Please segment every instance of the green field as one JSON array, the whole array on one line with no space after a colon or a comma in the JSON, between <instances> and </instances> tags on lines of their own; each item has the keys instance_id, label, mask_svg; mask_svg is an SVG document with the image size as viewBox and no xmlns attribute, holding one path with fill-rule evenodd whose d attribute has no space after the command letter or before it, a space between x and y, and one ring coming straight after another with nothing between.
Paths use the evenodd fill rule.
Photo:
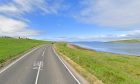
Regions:
<instances>
[{"instance_id":1,"label":"green field","mask_svg":"<svg viewBox=\"0 0 140 84\"><path fill-rule=\"evenodd\" d=\"M140 43L140 40L118 40L116 41L112 41L110 42L115 42L128 43Z\"/></svg>"},{"instance_id":2,"label":"green field","mask_svg":"<svg viewBox=\"0 0 140 84\"><path fill-rule=\"evenodd\" d=\"M26 39L22 39L8 38L0 38L0 63L2 67L2 63L3 63L13 58L18 57L16 56L32 48L41 44L46 43L45 41L34 40Z\"/></svg>"},{"instance_id":3,"label":"green field","mask_svg":"<svg viewBox=\"0 0 140 84\"><path fill-rule=\"evenodd\" d=\"M110 53L98 52L81 48L79 47L74 46L74 48L70 47L65 43L58 43L54 45L57 47L57 51L63 54L68 57L83 68L88 72L95 76L99 79L103 81L103 83L108 84L140 84L140 57L129 56L125 55L112 54Z\"/></svg>"}]
</instances>

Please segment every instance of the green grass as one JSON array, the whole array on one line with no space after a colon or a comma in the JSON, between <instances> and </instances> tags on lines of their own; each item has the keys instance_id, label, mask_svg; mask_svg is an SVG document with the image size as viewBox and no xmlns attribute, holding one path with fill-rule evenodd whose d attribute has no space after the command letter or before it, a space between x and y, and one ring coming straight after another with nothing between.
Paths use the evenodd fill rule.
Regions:
<instances>
[{"instance_id":1,"label":"green grass","mask_svg":"<svg viewBox=\"0 0 140 84\"><path fill-rule=\"evenodd\" d=\"M109 53L99 52L83 49L79 47L73 48L68 47L66 43L57 43L56 46L58 51L62 53L78 64L83 68L90 73L94 75L101 80L106 84L140 84L140 57L138 57L123 55L113 54Z\"/></svg>"},{"instance_id":2,"label":"green grass","mask_svg":"<svg viewBox=\"0 0 140 84\"><path fill-rule=\"evenodd\" d=\"M20 54L32 48L41 44L46 43L45 41L34 40L26 39L22 39L8 38L0 38L0 64L1 64L5 62L10 59L14 58L15 57L19 54Z\"/></svg>"},{"instance_id":3,"label":"green grass","mask_svg":"<svg viewBox=\"0 0 140 84\"><path fill-rule=\"evenodd\" d=\"M140 40L119 40L117 41L113 41L111 42L116 42L129 43L140 43Z\"/></svg>"}]
</instances>

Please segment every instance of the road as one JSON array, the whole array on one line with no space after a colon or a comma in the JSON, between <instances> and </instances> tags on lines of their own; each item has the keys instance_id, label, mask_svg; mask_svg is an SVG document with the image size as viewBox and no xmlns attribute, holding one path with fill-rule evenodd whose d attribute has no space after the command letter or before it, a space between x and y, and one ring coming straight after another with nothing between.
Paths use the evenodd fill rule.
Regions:
<instances>
[{"instance_id":1,"label":"road","mask_svg":"<svg viewBox=\"0 0 140 84\"><path fill-rule=\"evenodd\" d=\"M62 62L59 58L55 53L51 45L46 45L33 50L30 52L26 54L9 65L0 71L0 84L80 84L76 78L73 78L76 76L73 76L73 75Z\"/></svg>"}]
</instances>

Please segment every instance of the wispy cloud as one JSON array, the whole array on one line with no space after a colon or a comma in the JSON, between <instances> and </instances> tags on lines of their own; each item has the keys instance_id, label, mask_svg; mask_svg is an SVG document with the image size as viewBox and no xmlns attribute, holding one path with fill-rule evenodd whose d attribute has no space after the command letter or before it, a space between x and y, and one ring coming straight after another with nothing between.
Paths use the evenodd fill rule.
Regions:
<instances>
[{"instance_id":1,"label":"wispy cloud","mask_svg":"<svg viewBox=\"0 0 140 84\"><path fill-rule=\"evenodd\" d=\"M0 6L0 36L6 35L7 36L18 36L27 37L37 35L39 34L39 31L32 28L30 26L28 23L28 21L31 21L25 17L23 17L27 14L32 13L36 11L38 11L38 13L50 14L51 13L57 14L57 12L62 8L60 7L64 5L60 4L62 3L62 0L59 0L57 3L57 0L52 0L51 2L48 0L10 0L12 1L1 3Z\"/></svg>"},{"instance_id":2,"label":"wispy cloud","mask_svg":"<svg viewBox=\"0 0 140 84\"><path fill-rule=\"evenodd\" d=\"M77 19L83 22L92 24L96 24L101 26L118 27L118 28L122 27L122 28L135 26L139 26L140 22L140 10L139 12L140 6L140 0L82 0L81 4L82 4L83 7L81 11L80 10L80 14L81 15L77 16Z\"/></svg>"},{"instance_id":3,"label":"wispy cloud","mask_svg":"<svg viewBox=\"0 0 140 84\"><path fill-rule=\"evenodd\" d=\"M61 2L57 2L54 0L51 1L53 2L49 2L46 0L12 0L11 2L5 3L0 5L0 13L8 14L11 13L9 14L23 15L27 13L30 13L37 10L41 10L43 12L48 13L46 14L51 13L57 13L61 7L62 3L61 5Z\"/></svg>"}]
</instances>

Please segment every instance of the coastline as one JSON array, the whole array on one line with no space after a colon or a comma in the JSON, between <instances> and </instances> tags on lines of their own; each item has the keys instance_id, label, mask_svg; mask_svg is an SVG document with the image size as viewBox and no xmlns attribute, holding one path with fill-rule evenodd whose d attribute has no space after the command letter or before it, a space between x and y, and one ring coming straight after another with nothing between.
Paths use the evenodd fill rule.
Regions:
<instances>
[{"instance_id":1,"label":"coastline","mask_svg":"<svg viewBox=\"0 0 140 84\"><path fill-rule=\"evenodd\" d=\"M85 69L77 63L75 62L64 54L58 50L57 46L55 45L57 44L54 44L54 48L59 55L68 63L74 68L74 71L80 75L81 75L81 77L85 80L86 78L87 83L85 84L105 84L102 82L103 81L99 79L94 75L90 73ZM74 49L75 48L80 48L84 50L88 50L89 49L82 48L75 45L66 45L69 47ZM92 49L91 51L93 51Z\"/></svg>"},{"instance_id":2,"label":"coastline","mask_svg":"<svg viewBox=\"0 0 140 84\"><path fill-rule=\"evenodd\" d=\"M92 75L101 81L106 84L113 84L111 83L120 84L139 84L140 82L139 77L140 79L140 58L135 56L132 56L117 54L108 53L104 52L100 52L93 50L84 48L76 45L72 45L65 43L56 43L57 51L62 54L64 58L68 58L68 60L66 59L68 61L72 61L84 69L84 71L80 71L77 66L74 66L78 72L81 72L81 74L86 73L86 72ZM90 76L84 75L84 77L88 77ZM92 80L92 78L89 79ZM95 83L90 83L93 84Z\"/></svg>"},{"instance_id":3,"label":"coastline","mask_svg":"<svg viewBox=\"0 0 140 84\"><path fill-rule=\"evenodd\" d=\"M111 52L107 51L109 52L105 51L101 51L89 48L83 47L79 45L73 44L69 44L68 42L68 44L80 49L92 51L97 52L108 53L120 55L131 56L136 57L140 57L140 55L136 55L124 54Z\"/></svg>"}]
</instances>

